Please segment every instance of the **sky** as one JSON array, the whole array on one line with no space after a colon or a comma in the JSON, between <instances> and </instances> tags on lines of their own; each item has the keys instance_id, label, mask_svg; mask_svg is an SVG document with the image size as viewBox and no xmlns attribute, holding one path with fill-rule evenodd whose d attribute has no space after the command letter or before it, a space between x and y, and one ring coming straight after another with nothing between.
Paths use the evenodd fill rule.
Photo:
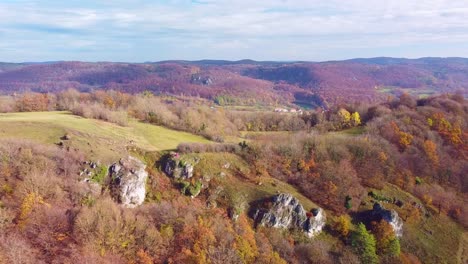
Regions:
<instances>
[{"instance_id":1,"label":"sky","mask_svg":"<svg viewBox=\"0 0 468 264\"><path fill-rule=\"evenodd\" d=\"M289 61L321 61L380 56L413 58L424 57L468 57L468 0L389 0L385 1L367 0L206 0L53 0L0 0L0 61L14 62L51 61L63 60L140 62L182 59L186 60L215 59L237 60L244 59Z\"/></svg>"}]
</instances>

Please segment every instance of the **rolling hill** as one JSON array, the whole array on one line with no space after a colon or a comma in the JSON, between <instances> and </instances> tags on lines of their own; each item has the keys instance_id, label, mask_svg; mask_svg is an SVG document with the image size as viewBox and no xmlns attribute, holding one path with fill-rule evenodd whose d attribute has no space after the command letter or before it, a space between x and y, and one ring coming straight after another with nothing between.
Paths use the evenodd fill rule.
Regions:
<instances>
[{"instance_id":1,"label":"rolling hill","mask_svg":"<svg viewBox=\"0 0 468 264\"><path fill-rule=\"evenodd\" d=\"M419 96L424 96L449 92L461 91L468 96L468 59L460 58L432 58L410 59L386 58L378 58L323 62L258 62L250 60L234 61L211 60L193 61L172 61L139 63L83 62L59 62L14 64L0 63L0 93L10 93L26 91L45 92L52 92L74 87L82 92L98 89L111 89L134 93L149 91L160 94L197 96L214 100L220 96L228 97L237 104L262 104L266 105L289 104L296 104L306 107L324 107L346 102L377 102L404 92Z\"/></svg>"},{"instance_id":2,"label":"rolling hill","mask_svg":"<svg viewBox=\"0 0 468 264\"><path fill-rule=\"evenodd\" d=\"M9 139L32 140L38 143L53 144L58 144L65 147L79 150L90 155L89 158L98 159L104 162L110 162L122 156L130 148L135 147L147 151L161 151L175 149L177 145L183 142L210 142L202 137L188 133L176 131L163 127L148 124L135 121L131 121L128 127L119 126L115 124L93 119L88 119L73 115L67 112L30 112L28 113L18 113L0 114L0 139ZM64 140L63 135L68 135L69 139Z\"/></svg>"}]
</instances>

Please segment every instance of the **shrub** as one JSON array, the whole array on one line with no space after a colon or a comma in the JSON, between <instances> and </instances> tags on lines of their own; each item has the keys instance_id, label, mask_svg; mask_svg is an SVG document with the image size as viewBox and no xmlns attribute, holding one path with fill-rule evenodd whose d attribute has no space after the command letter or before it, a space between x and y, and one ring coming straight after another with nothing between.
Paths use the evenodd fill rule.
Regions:
<instances>
[{"instance_id":1,"label":"shrub","mask_svg":"<svg viewBox=\"0 0 468 264\"><path fill-rule=\"evenodd\" d=\"M234 153L238 152L240 149L239 145L228 143L213 143L209 144L199 143L180 143L177 148L178 152L185 153L202 153L211 152L218 153L223 152Z\"/></svg>"},{"instance_id":2,"label":"shrub","mask_svg":"<svg viewBox=\"0 0 468 264\"><path fill-rule=\"evenodd\" d=\"M81 103L77 105L70 109L73 114L88 118L98 119L117 124L121 126L127 126L129 121L127 112L122 110L111 110L107 108L102 105L95 103L92 104L88 103Z\"/></svg>"},{"instance_id":3,"label":"shrub","mask_svg":"<svg viewBox=\"0 0 468 264\"><path fill-rule=\"evenodd\" d=\"M415 178L415 182L418 186L419 185L423 183L423 179L419 178L421 177L417 177Z\"/></svg>"},{"instance_id":4,"label":"shrub","mask_svg":"<svg viewBox=\"0 0 468 264\"><path fill-rule=\"evenodd\" d=\"M352 226L351 219L348 215L341 215L334 223L332 227L334 231L335 231L343 237L347 237L349 233L351 226Z\"/></svg>"},{"instance_id":5,"label":"shrub","mask_svg":"<svg viewBox=\"0 0 468 264\"><path fill-rule=\"evenodd\" d=\"M352 198L350 196L346 196L345 201L345 208L348 210L352 208Z\"/></svg>"},{"instance_id":6,"label":"shrub","mask_svg":"<svg viewBox=\"0 0 468 264\"><path fill-rule=\"evenodd\" d=\"M108 174L108 170L107 166L98 166L100 167L96 168L94 173L92 177L91 176L91 180L99 184L103 184L105 179L106 178Z\"/></svg>"},{"instance_id":7,"label":"shrub","mask_svg":"<svg viewBox=\"0 0 468 264\"><path fill-rule=\"evenodd\" d=\"M200 192L202 187L202 182L199 180L197 180L193 185L191 184L187 189L187 195L189 195L193 197L197 196Z\"/></svg>"}]
</instances>

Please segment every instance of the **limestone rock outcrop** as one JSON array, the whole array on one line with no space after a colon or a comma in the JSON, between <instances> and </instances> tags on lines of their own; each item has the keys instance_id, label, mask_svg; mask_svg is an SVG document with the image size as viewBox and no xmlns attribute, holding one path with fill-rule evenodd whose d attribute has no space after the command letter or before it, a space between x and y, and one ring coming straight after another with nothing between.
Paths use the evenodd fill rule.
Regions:
<instances>
[{"instance_id":1,"label":"limestone rock outcrop","mask_svg":"<svg viewBox=\"0 0 468 264\"><path fill-rule=\"evenodd\" d=\"M122 159L117 163L112 164L109 169L110 183L110 188L112 196L120 203L127 207L135 207L142 204L144 202L146 194L146 181L149 174L145 171L146 166L143 162L133 157L129 156Z\"/></svg>"},{"instance_id":2,"label":"limestone rock outcrop","mask_svg":"<svg viewBox=\"0 0 468 264\"><path fill-rule=\"evenodd\" d=\"M192 177L193 175L194 167L198 161L196 160L182 160L177 153L171 153L169 158L167 159L163 165L163 169L164 171L167 175L176 179L188 179Z\"/></svg>"},{"instance_id":3,"label":"limestone rock outcrop","mask_svg":"<svg viewBox=\"0 0 468 264\"><path fill-rule=\"evenodd\" d=\"M326 221L326 217L325 212L322 208L318 208L313 210L313 217L309 217L304 224L303 228L306 233L311 237L315 236L315 235L320 233L325 225Z\"/></svg>"},{"instance_id":4,"label":"limestone rock outcrop","mask_svg":"<svg viewBox=\"0 0 468 264\"><path fill-rule=\"evenodd\" d=\"M307 235L311 237L321 232L325 224L326 219L324 210L320 208L316 209L310 214L308 214L298 200L290 194L283 193L273 196L271 199L271 206L268 208L259 208L254 211L253 218L256 224L259 225L277 228L293 228L303 230Z\"/></svg>"}]
</instances>

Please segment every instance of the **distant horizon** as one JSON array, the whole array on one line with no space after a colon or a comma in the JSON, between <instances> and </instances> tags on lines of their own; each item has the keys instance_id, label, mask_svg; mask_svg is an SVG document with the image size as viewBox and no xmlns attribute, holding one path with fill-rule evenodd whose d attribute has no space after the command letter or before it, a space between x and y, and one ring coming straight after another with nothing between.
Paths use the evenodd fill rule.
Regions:
<instances>
[{"instance_id":1,"label":"distant horizon","mask_svg":"<svg viewBox=\"0 0 468 264\"><path fill-rule=\"evenodd\" d=\"M6 61L0 60L0 63L21 64L45 64L50 63L71 62L94 63L126 63L139 64L152 63L175 62L240 62L247 61L263 63L315 63L338 62L360 60L386 59L405 60L412 60L435 59L464 59L468 60L468 56L466 57L459 56L441 57L434 56L416 57L413 58L409 57L399 57L380 56L376 57L355 57L337 60L325 60L321 61L301 60L257 60L248 58L231 60L229 59L217 59L209 58L192 60L186 59L175 59L159 60L137 61L126 61L110 60L98 61L76 60L57 60L35 61Z\"/></svg>"}]
</instances>

